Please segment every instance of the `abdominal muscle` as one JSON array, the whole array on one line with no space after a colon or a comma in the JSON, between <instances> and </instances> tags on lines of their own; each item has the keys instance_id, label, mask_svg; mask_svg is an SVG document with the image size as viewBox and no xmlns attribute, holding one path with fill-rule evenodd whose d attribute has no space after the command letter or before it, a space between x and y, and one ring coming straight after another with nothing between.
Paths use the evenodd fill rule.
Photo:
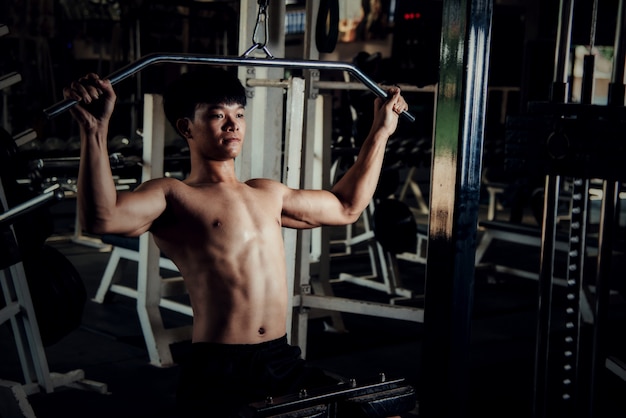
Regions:
<instances>
[{"instance_id":1,"label":"abdominal muscle","mask_svg":"<svg viewBox=\"0 0 626 418\"><path fill-rule=\"evenodd\" d=\"M201 223L209 226L207 230L195 227L192 222L184 227L177 225L155 229L154 235L157 245L178 266L188 291L193 312L193 324L192 341L231 344L254 344L279 338L286 335L287 291L285 262L281 226L264 216L262 223L239 215L231 221L227 217L218 222Z\"/></svg>"}]
</instances>

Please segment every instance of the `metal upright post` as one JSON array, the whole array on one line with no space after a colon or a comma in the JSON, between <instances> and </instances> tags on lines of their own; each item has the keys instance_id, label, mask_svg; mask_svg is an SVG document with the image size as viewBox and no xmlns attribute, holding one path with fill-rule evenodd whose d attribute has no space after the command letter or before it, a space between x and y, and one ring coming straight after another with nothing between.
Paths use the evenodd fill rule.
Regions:
<instances>
[{"instance_id":1,"label":"metal upright post","mask_svg":"<svg viewBox=\"0 0 626 418\"><path fill-rule=\"evenodd\" d=\"M560 176L551 174L546 177L542 230L542 238L539 280L539 296L536 344L533 397L533 416L537 418L544 417L546 413L547 372L551 315L552 293L554 266L557 211L560 185ZM573 7L572 0L561 0L560 5L557 38L555 52L555 66L551 94L551 102L566 102L568 84L567 75L567 69L571 37L571 31L573 15Z\"/></svg>"},{"instance_id":2,"label":"metal upright post","mask_svg":"<svg viewBox=\"0 0 626 418\"><path fill-rule=\"evenodd\" d=\"M601 394L600 372L604 367L607 355L606 348L606 325L608 318L608 311L610 287L610 276L613 246L613 236L618 217L619 191L619 182L615 178L603 180L603 196L601 210L596 279L596 300L594 314L594 327L592 343L592 353L590 377L590 397L588 413L589 418L596 416L597 408ZM624 106L624 81L626 46L623 37L624 24L626 23L626 11L622 0L620 0L618 6L618 14L615 34L613 72L609 90L608 106Z\"/></svg>"},{"instance_id":3,"label":"metal upright post","mask_svg":"<svg viewBox=\"0 0 626 418\"><path fill-rule=\"evenodd\" d=\"M287 99L285 135L285 148L283 158L283 183L292 188L299 188L301 183L302 175L303 131L303 125L305 94L304 80L300 78L291 78L287 94ZM289 295L294 295L295 286L299 286L300 272L302 266L298 265L302 250L300 231L293 229L284 229L283 236L285 249L286 267ZM287 313L287 329L289 340L292 343L293 331L293 298L290 297Z\"/></svg>"},{"instance_id":4,"label":"metal upright post","mask_svg":"<svg viewBox=\"0 0 626 418\"><path fill-rule=\"evenodd\" d=\"M283 124L283 114L284 93L279 89L248 89L249 99L246 111L247 131L255 137L244 142L242 154L235 160L236 169L240 178L245 179L260 177L281 180L281 148L284 137ZM284 26L285 2L272 2L271 7L267 7L267 13L265 17L268 21L267 28L270 32L265 34L265 26L260 22L257 12L262 2L255 0L240 0L239 50L244 51L255 36L262 38L267 44L268 49L278 56L284 56ZM253 68L242 62L239 69L239 77L244 81L249 78L274 79L285 79L285 72L283 68ZM259 34L255 31L259 25Z\"/></svg>"},{"instance_id":5,"label":"metal upright post","mask_svg":"<svg viewBox=\"0 0 626 418\"><path fill-rule=\"evenodd\" d=\"M492 4L489 0L449 0L443 2L441 51L431 181L428 252L427 258L424 317L423 370L420 406L420 417L463 417L468 415L469 371L469 347L473 297L474 266L478 217L483 139L491 30Z\"/></svg>"},{"instance_id":6,"label":"metal upright post","mask_svg":"<svg viewBox=\"0 0 626 418\"><path fill-rule=\"evenodd\" d=\"M626 90L624 82L625 69L624 64L626 60L626 45L623 38L626 24L626 7L623 3L623 0L619 0L617 22L615 35L614 56L614 65L613 65L611 82L609 87L608 104L611 106L624 106L625 92Z\"/></svg>"},{"instance_id":7,"label":"metal upright post","mask_svg":"<svg viewBox=\"0 0 626 418\"><path fill-rule=\"evenodd\" d=\"M565 321L563 331L557 341L558 345L551 351L560 352L562 361L555 370L561 371L558 383L562 390L558 395L554 407L549 410L557 410L566 415L571 416L576 415L582 408L584 401L579 380L582 365L581 358L581 296L584 291L584 268L587 244L586 239L588 220L588 208L590 179L587 176L573 179L571 195L568 257L566 275L566 291L564 305L561 312ZM581 104L590 105L593 101L595 70L595 57L594 52L597 21L597 12L598 0L594 0L590 32L589 53L583 58L583 69L581 91Z\"/></svg>"},{"instance_id":8,"label":"metal upright post","mask_svg":"<svg viewBox=\"0 0 626 418\"><path fill-rule=\"evenodd\" d=\"M137 268L137 286L136 309L149 356L150 364L160 367L168 367L174 364L170 344L186 340L191 337L191 325L171 328L165 328L160 310L162 279L160 272L160 252L150 232L146 232L139 237L139 256ZM163 171L165 119L162 103L162 95L146 94L144 98L144 146L142 160L142 182L164 175Z\"/></svg>"}]
</instances>

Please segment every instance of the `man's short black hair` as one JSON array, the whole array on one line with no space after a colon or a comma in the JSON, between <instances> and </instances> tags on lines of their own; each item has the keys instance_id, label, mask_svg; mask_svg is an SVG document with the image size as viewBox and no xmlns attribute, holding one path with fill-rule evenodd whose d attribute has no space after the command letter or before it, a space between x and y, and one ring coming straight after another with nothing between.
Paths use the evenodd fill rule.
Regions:
<instances>
[{"instance_id":1,"label":"man's short black hair","mask_svg":"<svg viewBox=\"0 0 626 418\"><path fill-rule=\"evenodd\" d=\"M247 99L245 89L234 72L217 67L203 67L202 69L191 71L183 74L168 86L163 97L163 103L165 115L176 131L176 121L181 118L193 118L197 105L202 104L239 104L245 107L247 103Z\"/></svg>"}]
</instances>

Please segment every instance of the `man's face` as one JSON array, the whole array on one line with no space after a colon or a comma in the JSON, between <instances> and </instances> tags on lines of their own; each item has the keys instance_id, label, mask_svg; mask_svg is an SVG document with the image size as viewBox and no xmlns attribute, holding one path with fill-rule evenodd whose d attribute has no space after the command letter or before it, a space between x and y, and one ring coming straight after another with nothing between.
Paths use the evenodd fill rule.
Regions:
<instances>
[{"instance_id":1,"label":"man's face","mask_svg":"<svg viewBox=\"0 0 626 418\"><path fill-rule=\"evenodd\" d=\"M218 160L226 160L235 158L241 151L246 128L246 124L244 116L244 107L239 104L202 104L197 106L193 120L189 121L189 128L190 136L188 139L196 142L197 148L206 158Z\"/></svg>"}]
</instances>

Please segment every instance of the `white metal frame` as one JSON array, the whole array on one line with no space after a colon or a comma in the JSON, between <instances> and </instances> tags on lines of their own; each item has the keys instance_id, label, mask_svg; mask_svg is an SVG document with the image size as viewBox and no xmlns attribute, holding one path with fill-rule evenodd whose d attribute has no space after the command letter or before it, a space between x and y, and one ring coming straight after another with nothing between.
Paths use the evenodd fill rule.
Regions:
<instances>
[{"instance_id":1,"label":"white metal frame","mask_svg":"<svg viewBox=\"0 0 626 418\"><path fill-rule=\"evenodd\" d=\"M380 243L376 240L372 226L375 209L375 204L372 200L361 217L365 229L362 233L345 240L344 245L349 249L348 253L352 253L352 246L362 243L366 243L370 262L370 266L371 274L363 276L357 276L349 273L341 272L338 278L333 282L348 282L366 287L383 292L393 296L399 296L405 298L411 298L414 296L412 291L403 287L397 269L397 264L394 255L385 250Z\"/></svg>"},{"instance_id":2,"label":"white metal frame","mask_svg":"<svg viewBox=\"0 0 626 418\"><path fill-rule=\"evenodd\" d=\"M340 314L345 312L423 322L423 309L340 298L333 295L329 275L330 251L330 235L327 228L322 228L315 231L303 231L304 242L298 249L300 254L296 257L301 261L301 270L295 281L292 305L296 308L296 320L292 320L290 324L296 338L295 343L301 348L303 357L306 357L308 320L311 315L311 310L330 312L333 319L334 328L340 331L345 329ZM330 187L330 127L325 121L324 116L330 114L317 94L319 88L345 88L352 89L360 87L352 83L329 83L325 85L317 80L315 72L308 72L307 87L305 129L305 143L303 159L305 166L301 183L303 187ZM316 20L319 7L318 0L306 3L307 28L304 41L304 59L318 59L319 56L314 46L314 38L311 30ZM312 280L311 267L316 267L316 280ZM350 225L346 230L349 235L352 231ZM384 256L381 261L386 261Z\"/></svg>"},{"instance_id":3,"label":"white metal frame","mask_svg":"<svg viewBox=\"0 0 626 418\"><path fill-rule=\"evenodd\" d=\"M60 387L71 387L94 391L104 394L108 392L106 384L85 379L84 370L77 369L63 374L50 372L46 354L41 337L22 261L18 261L0 272L0 289L5 305L0 311L0 325L9 322L11 326L23 375L23 383L0 379L0 398L7 408L12 408L12 414L20 414L25 417L35 417L34 412L28 401L27 396L43 391L48 394ZM7 207L7 203L4 197L4 190L0 182L0 195L3 207ZM14 238L14 233L11 227L11 232Z\"/></svg>"},{"instance_id":4,"label":"white metal frame","mask_svg":"<svg viewBox=\"0 0 626 418\"><path fill-rule=\"evenodd\" d=\"M135 250L112 245L112 250L93 302L104 303L106 298L109 293L113 293L132 298L137 300L137 289L128 285L119 284L120 276L120 269L126 261L139 262L139 252ZM159 303L159 307L190 316L193 316L191 307L187 304L165 298L169 296L177 296L187 293L181 276L176 277L161 278L161 298ZM178 269L171 260L165 257L160 257L159 262L160 269L170 270L178 273Z\"/></svg>"}]
</instances>

